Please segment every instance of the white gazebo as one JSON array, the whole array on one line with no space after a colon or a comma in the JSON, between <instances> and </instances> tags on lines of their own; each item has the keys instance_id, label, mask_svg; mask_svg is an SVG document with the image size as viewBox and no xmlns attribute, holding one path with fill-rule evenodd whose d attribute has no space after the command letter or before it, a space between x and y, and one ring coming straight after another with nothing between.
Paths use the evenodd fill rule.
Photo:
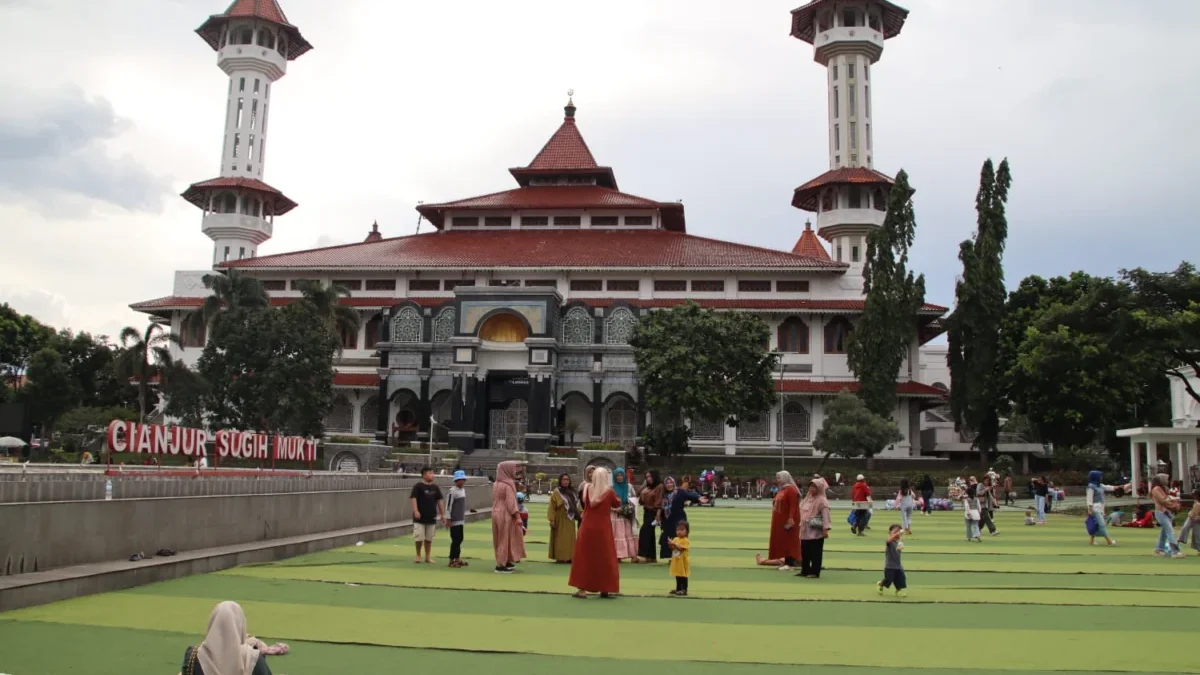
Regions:
<instances>
[{"instance_id":1,"label":"white gazebo","mask_svg":"<svg viewBox=\"0 0 1200 675\"><path fill-rule=\"evenodd\" d=\"M1200 440L1200 428L1194 426L1188 427L1143 427L1118 430L1116 436L1130 439L1131 464L1132 468L1131 480L1134 494L1138 494L1140 482L1144 477L1157 473L1167 473L1158 469L1158 445L1163 444L1168 445L1171 464L1170 476L1172 480L1181 480L1185 494L1194 488L1190 468L1198 463L1197 454L1197 445Z\"/></svg>"}]
</instances>

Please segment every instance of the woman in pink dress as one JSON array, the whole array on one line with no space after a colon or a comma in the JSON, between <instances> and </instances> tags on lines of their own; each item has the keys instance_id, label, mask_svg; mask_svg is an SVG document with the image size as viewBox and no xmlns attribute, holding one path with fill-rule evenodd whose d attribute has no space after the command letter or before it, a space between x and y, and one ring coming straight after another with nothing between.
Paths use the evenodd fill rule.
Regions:
<instances>
[{"instance_id":1,"label":"woman in pink dress","mask_svg":"<svg viewBox=\"0 0 1200 675\"><path fill-rule=\"evenodd\" d=\"M627 559L634 563L640 562L638 555L638 542L636 532L636 509L629 499L630 486L627 481L626 473L623 468L616 468L613 474L613 491L621 505L611 511L611 523L615 544L616 558L620 561Z\"/></svg>"},{"instance_id":2,"label":"woman in pink dress","mask_svg":"<svg viewBox=\"0 0 1200 675\"><path fill-rule=\"evenodd\" d=\"M493 486L492 529L496 564L495 573L510 573L514 571L515 564L526 557L523 530L517 498L515 481L522 463L515 461L504 461L497 466L497 478Z\"/></svg>"},{"instance_id":3,"label":"woman in pink dress","mask_svg":"<svg viewBox=\"0 0 1200 675\"><path fill-rule=\"evenodd\" d=\"M574 596L582 599L587 598L589 592L600 593L601 597L608 597L619 592L619 571L612 528L608 516L611 510L619 506L619 502L613 491L611 475L606 468L597 468L593 475L592 483L585 489L583 501L585 512L577 537L570 570L569 585L579 590Z\"/></svg>"}]
</instances>

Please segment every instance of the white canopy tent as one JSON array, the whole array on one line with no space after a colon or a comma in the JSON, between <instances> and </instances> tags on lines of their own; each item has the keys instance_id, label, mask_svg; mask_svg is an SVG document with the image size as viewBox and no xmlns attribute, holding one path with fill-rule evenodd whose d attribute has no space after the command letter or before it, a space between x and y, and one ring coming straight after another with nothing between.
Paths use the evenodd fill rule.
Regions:
<instances>
[{"instance_id":1,"label":"white canopy tent","mask_svg":"<svg viewBox=\"0 0 1200 675\"><path fill-rule=\"evenodd\" d=\"M1134 494L1138 494L1141 481L1149 475L1157 473L1166 473L1158 469L1158 445L1163 444L1168 445L1171 465L1170 479L1181 481L1186 494L1196 487L1192 481L1190 468L1198 463L1197 443L1200 442L1200 428L1193 427L1143 427L1118 430L1116 436L1130 439L1130 447L1132 472L1131 480Z\"/></svg>"}]
</instances>

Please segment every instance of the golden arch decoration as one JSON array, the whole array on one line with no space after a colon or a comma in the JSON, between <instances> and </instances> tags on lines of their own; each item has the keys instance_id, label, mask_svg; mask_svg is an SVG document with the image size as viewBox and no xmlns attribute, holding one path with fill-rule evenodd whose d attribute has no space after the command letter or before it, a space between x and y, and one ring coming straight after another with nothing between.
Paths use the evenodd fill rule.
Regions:
<instances>
[{"instance_id":1,"label":"golden arch decoration","mask_svg":"<svg viewBox=\"0 0 1200 675\"><path fill-rule=\"evenodd\" d=\"M517 316L507 313L499 313L486 320L479 330L479 337L483 340L498 342L513 343L524 342L528 335L528 330L524 322Z\"/></svg>"}]
</instances>

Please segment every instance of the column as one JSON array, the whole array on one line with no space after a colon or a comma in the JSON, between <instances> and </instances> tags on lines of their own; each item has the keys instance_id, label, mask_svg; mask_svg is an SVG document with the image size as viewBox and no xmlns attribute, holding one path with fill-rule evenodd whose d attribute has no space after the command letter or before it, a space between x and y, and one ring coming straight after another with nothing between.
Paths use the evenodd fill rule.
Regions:
<instances>
[{"instance_id":1,"label":"column","mask_svg":"<svg viewBox=\"0 0 1200 675\"><path fill-rule=\"evenodd\" d=\"M387 378L381 378L379 384L377 394L379 402L376 420L375 421L375 441L390 445L389 438L389 434L388 421L390 409L390 402L387 396Z\"/></svg>"},{"instance_id":2,"label":"column","mask_svg":"<svg viewBox=\"0 0 1200 675\"><path fill-rule=\"evenodd\" d=\"M592 404L593 408L592 431L591 433L592 441L602 441L603 396L601 380L595 379L593 382Z\"/></svg>"},{"instance_id":3,"label":"column","mask_svg":"<svg viewBox=\"0 0 1200 675\"><path fill-rule=\"evenodd\" d=\"M546 373L530 373L529 408L528 424L526 435L526 450L530 452L545 452L550 440L551 422L552 378Z\"/></svg>"},{"instance_id":4,"label":"column","mask_svg":"<svg viewBox=\"0 0 1200 675\"><path fill-rule=\"evenodd\" d=\"M636 403L637 419L637 432L639 439L644 435L647 425L645 399L645 387L639 383L637 390L637 399Z\"/></svg>"},{"instance_id":5,"label":"column","mask_svg":"<svg viewBox=\"0 0 1200 675\"><path fill-rule=\"evenodd\" d=\"M475 448L473 427L474 423L473 409L475 402L475 386L474 377L464 372L455 376L453 390L451 396L451 411L452 415L449 433L450 443L452 447L465 453L471 452Z\"/></svg>"},{"instance_id":6,"label":"column","mask_svg":"<svg viewBox=\"0 0 1200 675\"><path fill-rule=\"evenodd\" d=\"M473 405L473 415L474 423L473 430L477 447L484 443L488 432L488 396L486 375L474 378L475 390L475 397Z\"/></svg>"},{"instance_id":7,"label":"column","mask_svg":"<svg viewBox=\"0 0 1200 675\"><path fill-rule=\"evenodd\" d=\"M431 440L431 431L430 416L431 412L430 391L430 382L428 374L422 377L419 395L419 400L417 406L417 421L418 431L417 438L419 442L426 442Z\"/></svg>"}]
</instances>

